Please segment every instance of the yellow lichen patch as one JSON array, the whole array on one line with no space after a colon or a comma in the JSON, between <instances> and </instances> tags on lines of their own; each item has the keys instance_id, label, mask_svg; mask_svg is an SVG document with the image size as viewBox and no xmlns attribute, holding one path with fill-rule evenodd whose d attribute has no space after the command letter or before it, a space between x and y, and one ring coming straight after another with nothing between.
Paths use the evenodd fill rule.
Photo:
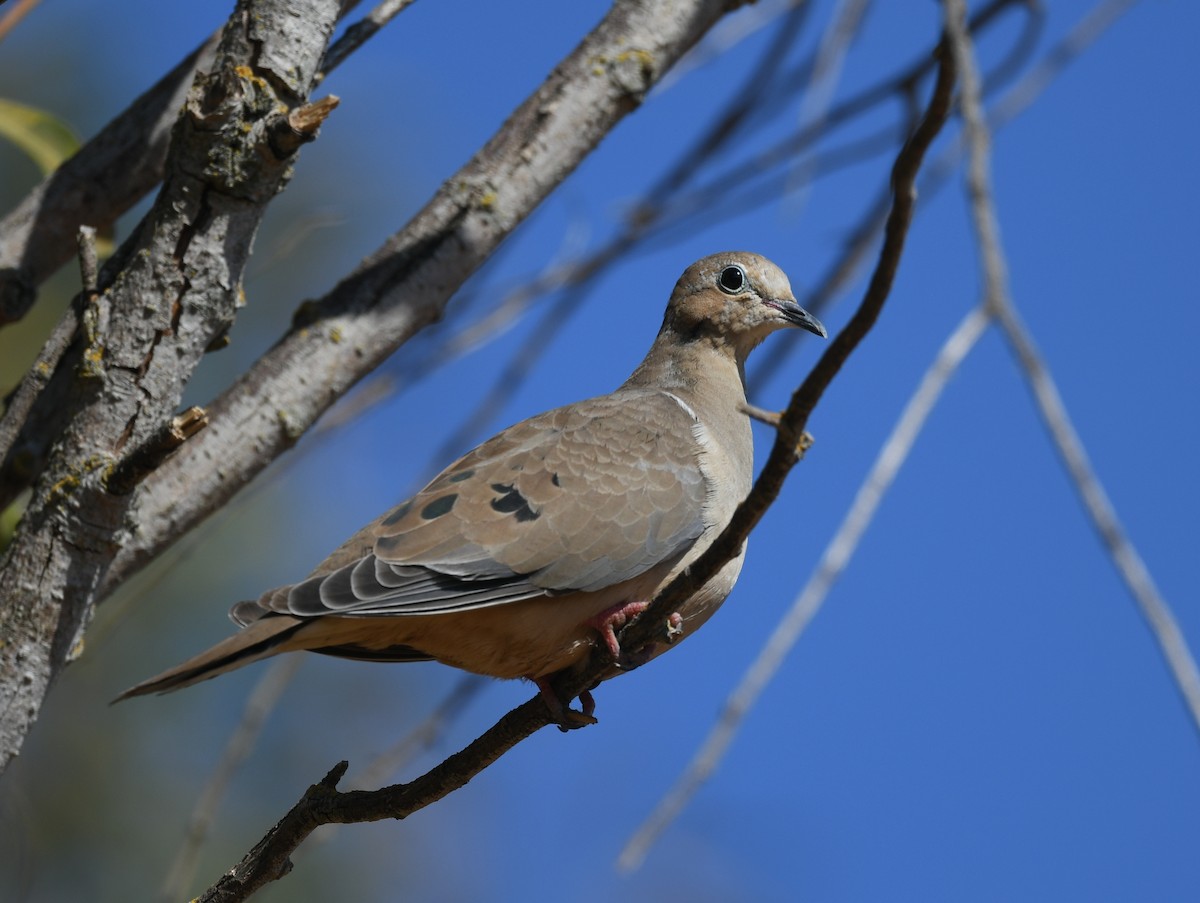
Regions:
<instances>
[{"instance_id":1,"label":"yellow lichen patch","mask_svg":"<svg viewBox=\"0 0 1200 903\"><path fill-rule=\"evenodd\" d=\"M492 209L497 203L498 197L495 191L486 191L480 198L479 202L481 207L486 210Z\"/></svg>"},{"instance_id":2,"label":"yellow lichen patch","mask_svg":"<svg viewBox=\"0 0 1200 903\"><path fill-rule=\"evenodd\" d=\"M78 489L81 484L81 479L76 475L71 474L65 477L54 484L50 489L47 495L47 502L52 505L57 503Z\"/></svg>"},{"instance_id":3,"label":"yellow lichen patch","mask_svg":"<svg viewBox=\"0 0 1200 903\"><path fill-rule=\"evenodd\" d=\"M261 77L256 75L250 67L245 65L240 65L234 68L235 74L244 79L251 82L261 89L267 89L267 82Z\"/></svg>"},{"instance_id":4,"label":"yellow lichen patch","mask_svg":"<svg viewBox=\"0 0 1200 903\"><path fill-rule=\"evenodd\" d=\"M654 59L650 52L642 49L632 49L621 52L617 57L616 62L621 63L633 60L637 62L643 67L647 69L651 69L653 65Z\"/></svg>"},{"instance_id":5,"label":"yellow lichen patch","mask_svg":"<svg viewBox=\"0 0 1200 903\"><path fill-rule=\"evenodd\" d=\"M102 345L92 343L83 353L78 372L79 377L85 379L96 378L104 373L104 349Z\"/></svg>"},{"instance_id":6,"label":"yellow lichen patch","mask_svg":"<svg viewBox=\"0 0 1200 903\"><path fill-rule=\"evenodd\" d=\"M332 342L336 344L340 344L344 337L341 327L335 326L329 330L329 337Z\"/></svg>"}]
</instances>

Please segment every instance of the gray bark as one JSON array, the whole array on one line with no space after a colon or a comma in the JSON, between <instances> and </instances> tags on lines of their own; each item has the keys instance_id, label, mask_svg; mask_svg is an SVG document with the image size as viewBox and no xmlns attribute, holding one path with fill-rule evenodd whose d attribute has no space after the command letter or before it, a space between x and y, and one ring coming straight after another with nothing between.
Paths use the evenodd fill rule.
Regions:
<instances>
[{"instance_id":1,"label":"gray bark","mask_svg":"<svg viewBox=\"0 0 1200 903\"><path fill-rule=\"evenodd\" d=\"M228 327L235 316L243 271L267 203L286 183L298 144L287 117L304 103L340 7L336 0L241 0L226 27L211 71L198 77L172 133L163 189L145 220L105 268L97 291L77 298L75 313L79 326L33 406L29 420L53 432L32 498L0 570L5 600L0 621L0 765L6 765L19 750L53 680L80 642L107 568L138 517L131 490L153 459L175 414L186 381L215 337ZM306 26L295 29L297 12Z\"/></svg>"}]
</instances>

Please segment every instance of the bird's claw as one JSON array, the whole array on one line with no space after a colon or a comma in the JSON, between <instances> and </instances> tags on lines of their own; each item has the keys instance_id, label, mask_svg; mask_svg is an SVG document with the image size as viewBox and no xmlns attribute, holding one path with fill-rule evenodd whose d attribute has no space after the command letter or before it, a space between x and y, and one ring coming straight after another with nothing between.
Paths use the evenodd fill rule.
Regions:
<instances>
[{"instance_id":1,"label":"bird's claw","mask_svg":"<svg viewBox=\"0 0 1200 903\"><path fill-rule=\"evenodd\" d=\"M630 651L622 651L620 655L615 661L616 667L623 671L631 671L647 663L658 654L658 643L653 642L638 650ZM683 635L683 617L676 611L667 618L660 637L662 642L669 646L673 644Z\"/></svg>"},{"instance_id":2,"label":"bird's claw","mask_svg":"<svg viewBox=\"0 0 1200 903\"><path fill-rule=\"evenodd\" d=\"M560 698L547 678L535 678L534 681L538 688L541 697L549 710L552 719L561 732L565 732L597 724L599 720L594 716L595 702L589 690L585 690L577 694L581 704L581 710L573 709Z\"/></svg>"}]
</instances>

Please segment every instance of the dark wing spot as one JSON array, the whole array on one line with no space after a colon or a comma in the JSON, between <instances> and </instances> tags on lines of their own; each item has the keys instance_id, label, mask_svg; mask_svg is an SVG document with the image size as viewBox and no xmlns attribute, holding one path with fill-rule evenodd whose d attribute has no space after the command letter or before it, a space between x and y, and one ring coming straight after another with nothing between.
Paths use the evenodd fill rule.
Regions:
<instances>
[{"instance_id":1,"label":"dark wing spot","mask_svg":"<svg viewBox=\"0 0 1200 903\"><path fill-rule=\"evenodd\" d=\"M452 475L448 478L448 482L453 483L458 483L470 479L476 472L472 469L468 469Z\"/></svg>"},{"instance_id":2,"label":"dark wing spot","mask_svg":"<svg viewBox=\"0 0 1200 903\"><path fill-rule=\"evenodd\" d=\"M404 518L409 512L412 506L412 501L409 500L399 506L381 522L383 526L390 526L395 524Z\"/></svg>"},{"instance_id":3,"label":"dark wing spot","mask_svg":"<svg viewBox=\"0 0 1200 903\"><path fill-rule=\"evenodd\" d=\"M561 483L557 472L553 472L551 476L551 480L554 486L561 487Z\"/></svg>"},{"instance_id":4,"label":"dark wing spot","mask_svg":"<svg viewBox=\"0 0 1200 903\"><path fill-rule=\"evenodd\" d=\"M458 496L456 493L442 496L426 504L420 513L421 517L426 520L433 520L448 513L453 508Z\"/></svg>"},{"instance_id":5,"label":"dark wing spot","mask_svg":"<svg viewBox=\"0 0 1200 903\"><path fill-rule=\"evenodd\" d=\"M535 521L541 514L529 506L528 502L512 484L493 483L490 488L501 494L491 501L491 507L496 511L507 514L513 514L519 522Z\"/></svg>"}]
</instances>

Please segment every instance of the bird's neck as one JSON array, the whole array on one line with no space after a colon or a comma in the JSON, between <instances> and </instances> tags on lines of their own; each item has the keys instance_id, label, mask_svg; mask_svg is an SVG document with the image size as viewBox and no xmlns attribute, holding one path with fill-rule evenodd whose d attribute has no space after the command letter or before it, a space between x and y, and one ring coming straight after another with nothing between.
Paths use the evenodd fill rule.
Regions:
<instances>
[{"instance_id":1,"label":"bird's neck","mask_svg":"<svg viewBox=\"0 0 1200 903\"><path fill-rule=\"evenodd\" d=\"M743 360L728 344L709 337L700 337L684 340L665 328L658 336L646 357L622 387L669 390L697 409L718 406L736 405L745 400L745 386Z\"/></svg>"}]
</instances>

